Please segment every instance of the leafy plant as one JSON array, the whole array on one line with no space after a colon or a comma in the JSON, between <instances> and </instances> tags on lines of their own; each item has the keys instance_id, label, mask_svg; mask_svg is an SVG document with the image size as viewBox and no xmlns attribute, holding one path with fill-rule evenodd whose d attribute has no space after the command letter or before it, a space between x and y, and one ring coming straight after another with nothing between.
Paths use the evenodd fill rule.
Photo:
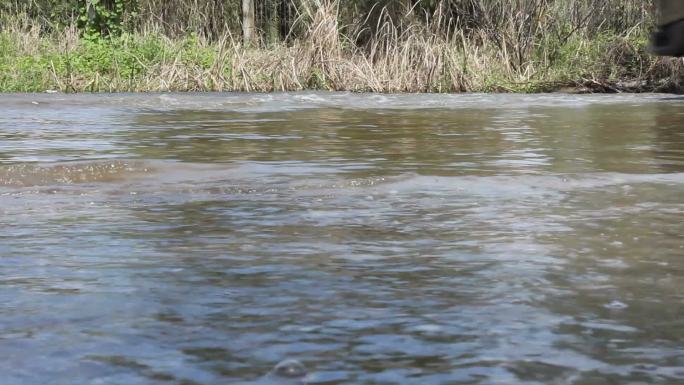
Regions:
<instances>
[{"instance_id":1,"label":"leafy plant","mask_svg":"<svg viewBox=\"0 0 684 385\"><path fill-rule=\"evenodd\" d=\"M123 31L124 17L136 17L135 7L137 2L134 0L80 0L78 12L78 26L83 32L83 36L87 39L91 40L109 36L119 36Z\"/></svg>"}]
</instances>

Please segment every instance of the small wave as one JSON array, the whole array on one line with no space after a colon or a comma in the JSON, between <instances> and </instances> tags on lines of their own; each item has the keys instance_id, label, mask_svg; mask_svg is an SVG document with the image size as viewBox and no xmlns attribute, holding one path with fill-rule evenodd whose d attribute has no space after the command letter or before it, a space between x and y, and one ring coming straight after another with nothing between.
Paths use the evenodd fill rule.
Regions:
<instances>
[{"instance_id":1,"label":"small wave","mask_svg":"<svg viewBox=\"0 0 684 385\"><path fill-rule=\"evenodd\" d=\"M466 194L483 195L530 194L534 195L577 190L589 190L613 186L627 186L641 184L671 184L675 185L684 184L684 173L638 174L614 173L589 173L585 174L514 175L476 176L455 176L451 177L415 175L388 181L384 186L396 192L414 192L418 190L429 190L434 192L447 191L454 191Z\"/></svg>"},{"instance_id":2,"label":"small wave","mask_svg":"<svg viewBox=\"0 0 684 385\"><path fill-rule=\"evenodd\" d=\"M149 164L139 161L109 160L111 161L71 162L48 164L22 163L4 166L0 166L0 186L21 187L64 185L119 181L150 173L152 170Z\"/></svg>"},{"instance_id":3,"label":"small wave","mask_svg":"<svg viewBox=\"0 0 684 385\"><path fill-rule=\"evenodd\" d=\"M534 94L528 95L466 94L439 95L427 94L370 94L343 92L324 92L300 91L302 92L254 93L209 93L193 94L169 93L134 95L107 94L103 95L29 94L18 96L0 95L0 104L20 110L50 109L56 106L65 107L147 110L180 110L259 112L273 112L299 110L314 108L370 109L444 109L493 108L509 110L522 109L526 110L530 107L580 107L604 105L657 103L668 97L660 94L634 95L592 95Z\"/></svg>"}]
</instances>

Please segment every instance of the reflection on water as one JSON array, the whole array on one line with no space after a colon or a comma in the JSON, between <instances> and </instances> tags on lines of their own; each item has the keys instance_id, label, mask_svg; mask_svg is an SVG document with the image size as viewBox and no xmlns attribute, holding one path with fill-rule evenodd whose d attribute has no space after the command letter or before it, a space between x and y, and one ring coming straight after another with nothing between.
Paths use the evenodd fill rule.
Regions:
<instances>
[{"instance_id":1,"label":"reflection on water","mask_svg":"<svg viewBox=\"0 0 684 385\"><path fill-rule=\"evenodd\" d=\"M370 95L309 93L261 95L219 94L187 95L49 95L0 96L0 338L1 384L319 384L675 384L684 381L684 154L684 101L660 96Z\"/></svg>"}]
</instances>

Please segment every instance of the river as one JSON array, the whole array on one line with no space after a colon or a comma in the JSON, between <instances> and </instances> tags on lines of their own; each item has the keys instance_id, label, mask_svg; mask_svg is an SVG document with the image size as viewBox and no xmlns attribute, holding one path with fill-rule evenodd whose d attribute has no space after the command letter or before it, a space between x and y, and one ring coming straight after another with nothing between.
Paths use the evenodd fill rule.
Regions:
<instances>
[{"instance_id":1,"label":"river","mask_svg":"<svg viewBox=\"0 0 684 385\"><path fill-rule=\"evenodd\" d=\"M333 93L227 94L51 95L0 95L0 384L5 385L155 384L212 385L246 382L256 384L279 361L296 358L309 369L308 384L682 384L684 378L684 98L668 95L386 95Z\"/></svg>"}]
</instances>

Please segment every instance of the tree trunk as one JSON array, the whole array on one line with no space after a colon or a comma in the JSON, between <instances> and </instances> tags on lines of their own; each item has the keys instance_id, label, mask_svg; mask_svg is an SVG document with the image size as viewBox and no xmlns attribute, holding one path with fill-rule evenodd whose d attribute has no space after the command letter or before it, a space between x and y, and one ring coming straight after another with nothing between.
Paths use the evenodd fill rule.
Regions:
<instances>
[{"instance_id":1,"label":"tree trunk","mask_svg":"<svg viewBox=\"0 0 684 385\"><path fill-rule=\"evenodd\" d=\"M249 45L253 44L255 36L255 11L254 0L242 0L242 20L243 42L245 45Z\"/></svg>"},{"instance_id":2,"label":"tree trunk","mask_svg":"<svg viewBox=\"0 0 684 385\"><path fill-rule=\"evenodd\" d=\"M293 0L280 0L279 5L279 28L280 36L281 40L285 41L289 36L291 32L293 17L296 12Z\"/></svg>"}]
</instances>

